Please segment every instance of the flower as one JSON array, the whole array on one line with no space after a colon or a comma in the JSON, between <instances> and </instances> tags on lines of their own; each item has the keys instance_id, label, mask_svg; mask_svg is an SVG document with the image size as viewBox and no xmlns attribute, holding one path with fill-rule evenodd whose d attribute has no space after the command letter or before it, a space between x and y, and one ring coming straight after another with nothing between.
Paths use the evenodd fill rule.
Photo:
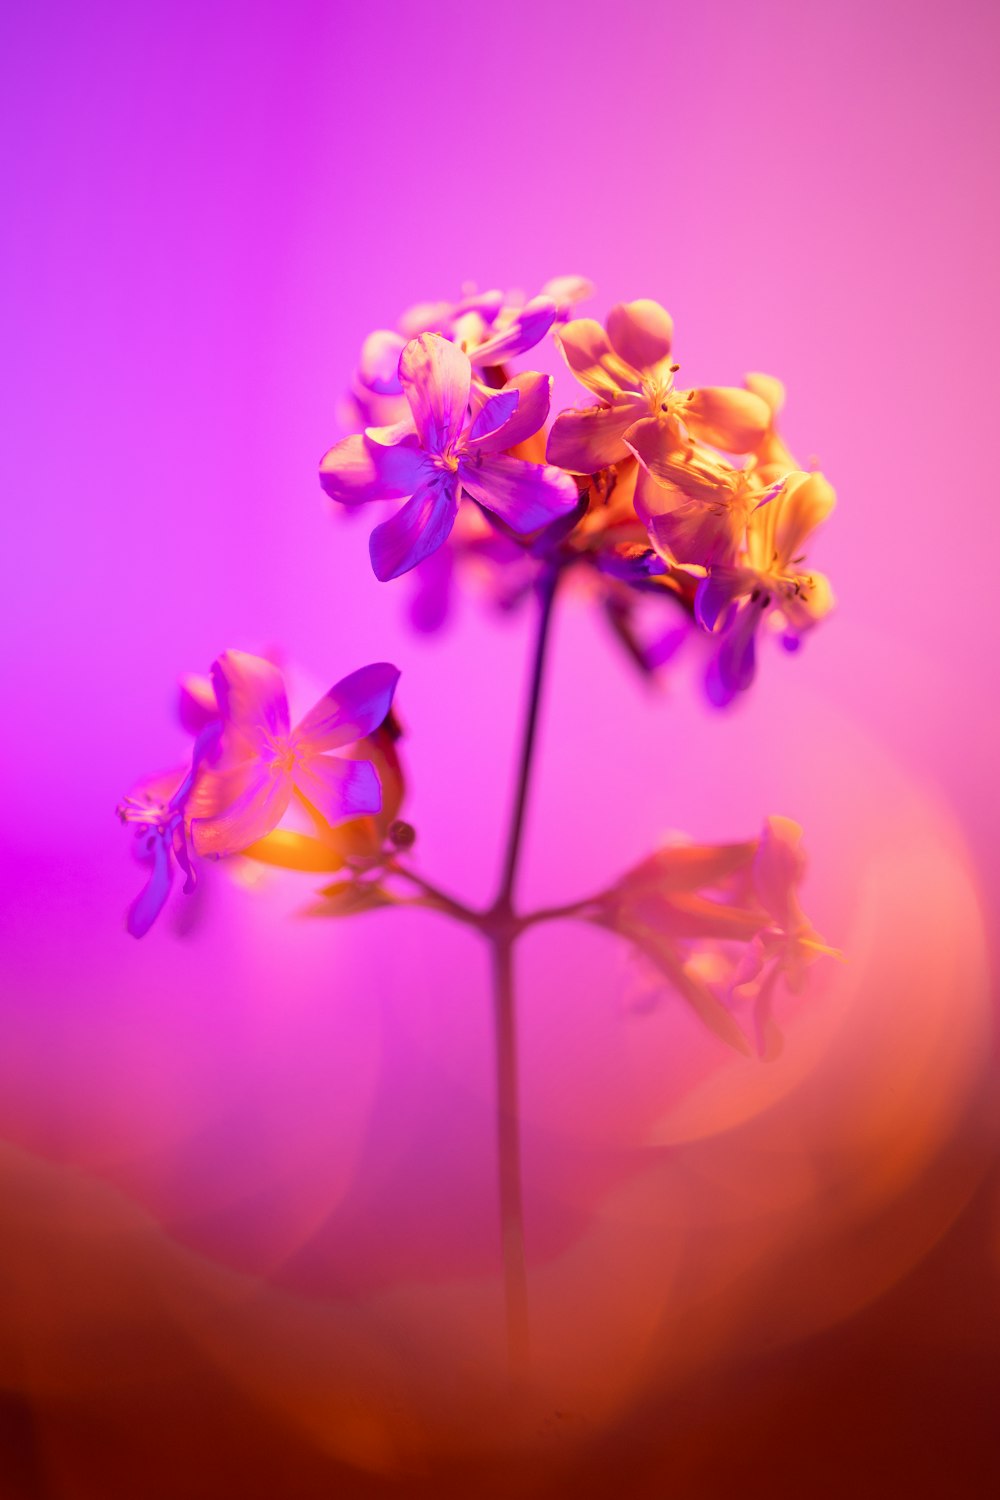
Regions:
<instances>
[{"instance_id":1,"label":"flower","mask_svg":"<svg viewBox=\"0 0 1000 1500\"><path fill-rule=\"evenodd\" d=\"M152 868L146 885L129 907L126 918L127 931L136 938L144 936L163 909L173 884L175 862L185 875L184 892L190 894L196 887L196 874L188 845L189 805L205 763L217 755L222 725L218 720L209 719L200 730L194 744L190 766L169 795L165 795L166 788L174 784L177 773L147 783L137 792L124 798L117 810L121 820L135 828L137 851L141 859L151 861Z\"/></svg>"},{"instance_id":2,"label":"flower","mask_svg":"<svg viewBox=\"0 0 1000 1500\"><path fill-rule=\"evenodd\" d=\"M797 894L805 869L800 826L786 817L767 817L759 839L718 846L676 842L666 845L641 862L591 904L590 919L627 937L659 970L708 1027L737 1050L747 1053L751 1050L737 1011L749 1003L759 1053L773 1057L779 1043L769 1013L777 981L783 977L791 990L800 989L805 968L822 954L841 956L824 944L802 911Z\"/></svg>"},{"instance_id":3,"label":"flower","mask_svg":"<svg viewBox=\"0 0 1000 1500\"><path fill-rule=\"evenodd\" d=\"M699 586L695 600L696 617L705 630L719 633L720 643L709 673L708 686L711 699L721 706L752 684L756 668L755 636L763 619L769 614L788 649L796 649L803 634L817 624L833 607L833 592L824 573L804 570L802 548L814 529L832 512L836 492L821 473L797 473L785 480L771 502L752 511L747 525L745 558L712 568Z\"/></svg>"},{"instance_id":4,"label":"flower","mask_svg":"<svg viewBox=\"0 0 1000 1500\"><path fill-rule=\"evenodd\" d=\"M628 457L630 432L639 420L650 421L660 455L686 447L689 435L735 454L753 450L769 426L770 411L760 396L742 388L710 387L687 392L675 390L673 380L678 366L672 361L673 323L668 313L655 301L644 299L614 306L603 329L593 318L571 321L554 335L569 366L580 383L599 398L599 405L563 412L556 419L548 439L547 460L573 472L589 474Z\"/></svg>"},{"instance_id":5,"label":"flower","mask_svg":"<svg viewBox=\"0 0 1000 1500\"><path fill-rule=\"evenodd\" d=\"M220 713L222 731L219 770L210 772L202 804L212 810L191 820L191 838L198 855L224 855L245 851L277 827L294 796L329 825L380 811L382 797L378 776L370 761L347 759L331 753L373 733L388 715L399 674L397 668L382 662L361 668L332 687L292 730L282 674L271 662L230 649L213 664L212 678Z\"/></svg>"},{"instance_id":6,"label":"flower","mask_svg":"<svg viewBox=\"0 0 1000 1500\"><path fill-rule=\"evenodd\" d=\"M478 411L469 419L472 371L468 355L437 334L423 334L406 344L399 361L399 373L412 421L350 437L330 449L321 462L321 483L330 497L348 505L399 497L408 501L395 516L375 528L369 542L375 576L384 582L406 572L442 545L451 531L463 492L494 513L517 534L530 534L573 509L579 500L575 480L559 470L511 456L505 451L538 431L548 413L551 377L533 373L519 375L484 400L477 391Z\"/></svg>"}]
</instances>

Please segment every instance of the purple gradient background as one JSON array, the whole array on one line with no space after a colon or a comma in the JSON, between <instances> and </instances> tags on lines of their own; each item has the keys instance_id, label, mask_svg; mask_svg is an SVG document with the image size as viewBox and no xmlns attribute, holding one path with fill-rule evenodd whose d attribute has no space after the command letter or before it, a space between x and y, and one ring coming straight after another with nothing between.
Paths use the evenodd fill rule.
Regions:
<instances>
[{"instance_id":1,"label":"purple gradient background","mask_svg":"<svg viewBox=\"0 0 1000 1500\"><path fill-rule=\"evenodd\" d=\"M228 646L281 646L321 687L366 660L396 660L423 869L473 898L486 896L498 859L519 710L526 621L502 624L467 599L454 628L431 642L408 633L405 586L378 586L367 567L366 528L329 516L314 473L362 337L419 299L452 296L464 279L534 291L551 275L580 271L597 283L597 315L617 299L652 295L673 311L685 383L736 382L748 368L778 373L790 388L785 428L794 450L818 457L841 499L815 555L836 586L838 613L796 659L767 655L752 699L721 719L708 714L685 679L659 700L642 691L578 601L559 620L523 889L539 901L578 895L635 858L668 826L702 837L745 836L772 810L800 818L810 835L818 922L842 942L858 897L850 854L899 778L933 811L989 910L1000 887L996 714L996 499L997 10L988 4L534 4L8 6L0 19L3 187L4 776L2 1137L44 1160L77 1163L147 1206L184 1243L313 1295L451 1274L448 1225L461 1208L464 1256L487 1265L494 1243L488 1011L471 1003L486 963L463 935L379 917L350 930L289 921L303 888L268 885L270 896L208 881L204 926L182 943L167 922L140 946L124 938L119 919L137 879L112 808L137 777L178 759L171 685ZM586 1141L614 1029L581 1035L564 1004L527 1021L526 1110L538 1132ZM605 953L554 948L532 958L532 994L575 984L585 1006L621 977ZM994 1229L957 1237L940 1286L983 1275L981 1245ZM575 1218L546 1219L541 1255L571 1240ZM328 1214L350 1191L355 1238L339 1237ZM377 1250L387 1200L404 1257Z\"/></svg>"}]
</instances>

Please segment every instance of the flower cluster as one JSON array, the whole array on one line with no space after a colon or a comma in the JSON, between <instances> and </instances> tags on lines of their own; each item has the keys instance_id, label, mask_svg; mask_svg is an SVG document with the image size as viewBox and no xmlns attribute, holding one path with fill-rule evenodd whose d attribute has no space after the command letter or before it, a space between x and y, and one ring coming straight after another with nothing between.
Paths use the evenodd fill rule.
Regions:
<instances>
[{"instance_id":1,"label":"flower cluster","mask_svg":"<svg viewBox=\"0 0 1000 1500\"><path fill-rule=\"evenodd\" d=\"M424 304L405 315L398 331L378 331L365 341L348 411L361 428L326 452L319 473L326 494L345 506L402 499L406 504L373 530L369 547L376 575L384 581L423 566L413 617L425 629L443 620L456 562L477 564L499 602L509 604L528 593L537 571L554 561L586 565L589 585L634 658L648 670L669 653L676 626L643 643L635 624L642 596L670 598L711 643L707 688L712 702L723 706L754 681L757 637L764 626L790 649L832 608L832 591L824 575L806 566L805 547L834 504L834 491L822 474L801 470L775 428L784 388L772 377L748 374L742 386L679 387L672 318L657 302L645 299L613 306L604 323L568 315L592 289L581 279L566 276L526 303L497 292L468 293L456 304ZM549 335L592 403L551 415L552 373L511 370L510 361L531 351L533 363Z\"/></svg>"},{"instance_id":2,"label":"flower cluster","mask_svg":"<svg viewBox=\"0 0 1000 1500\"><path fill-rule=\"evenodd\" d=\"M231 650L217 658L208 677L185 679L179 718L194 740L187 766L138 788L118 809L151 871L126 920L130 933L142 936L165 906L178 867L190 892L200 859L242 858L337 879L321 888L309 911L336 918L382 906L423 905L474 927L499 950L538 921L573 918L614 930L629 942L718 1035L741 1050L773 1055L779 1045L770 1006L779 979L792 989L825 946L801 911L797 893L804 866L798 825L770 817L759 839L717 846L667 844L592 899L518 916L513 895L548 615L560 577L573 577L600 606L634 661L647 673L669 659L687 635L700 632L709 647L708 692L718 706L749 688L755 674L757 635L767 627L790 648L832 608L826 577L807 567L805 549L835 500L823 474L800 469L776 429L784 389L772 376L748 375L741 386L681 387L670 314L648 298L615 305L603 323L573 314L593 290L582 278L563 276L529 299L467 288L458 302L422 304L364 342L345 410L354 431L330 448L320 463L321 486L342 507L384 502L393 508L370 532L371 567L383 582L416 570L413 623L429 630L444 619L454 583L475 571L505 608L537 594L543 610L519 785L500 890L493 905L478 911L429 883L408 861L415 830L400 819L404 787L393 703L399 672L384 662L363 667L340 681L293 725L282 671L269 659ZM537 367L553 344L590 403L552 413L554 370L513 368L524 355ZM654 601L674 606L673 619L649 636L640 616Z\"/></svg>"}]
</instances>

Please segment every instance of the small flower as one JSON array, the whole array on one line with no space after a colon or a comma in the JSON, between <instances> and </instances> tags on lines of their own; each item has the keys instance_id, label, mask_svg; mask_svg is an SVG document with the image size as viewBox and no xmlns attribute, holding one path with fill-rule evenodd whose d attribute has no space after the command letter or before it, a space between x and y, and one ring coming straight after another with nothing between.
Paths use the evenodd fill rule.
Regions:
<instances>
[{"instance_id":1,"label":"small flower","mask_svg":"<svg viewBox=\"0 0 1000 1500\"><path fill-rule=\"evenodd\" d=\"M685 392L674 389L674 375L679 367L672 361L673 323L668 313L655 301L643 299L612 308L605 329L594 319L576 319L555 332L555 338L569 366L580 383L599 398L599 405L560 413L552 427L547 446L547 460L572 472L590 474L628 457L630 432L641 419L649 423L658 456L686 447L690 436L733 453L751 452L767 429L770 413L763 399L742 388L711 387Z\"/></svg>"},{"instance_id":2,"label":"small flower","mask_svg":"<svg viewBox=\"0 0 1000 1500\"><path fill-rule=\"evenodd\" d=\"M538 431L548 412L551 377L531 373L516 376L501 390L483 399L471 421L472 369L466 354L436 334L424 334L406 344L399 362L399 374L413 421L351 437L336 445L321 461L321 483L330 497L348 505L401 497L408 501L395 516L375 528L369 542L375 576L384 582L406 572L442 545L451 532L463 493L480 503L518 534L530 534L576 507L579 498L575 482L560 470L513 457L505 451Z\"/></svg>"},{"instance_id":3,"label":"small flower","mask_svg":"<svg viewBox=\"0 0 1000 1500\"><path fill-rule=\"evenodd\" d=\"M752 684L756 668L756 633L765 617L771 618L789 650L796 648L802 635L816 625L833 607L833 593L825 574L805 569L802 549L814 529L832 512L836 492L821 473L789 475L768 505L755 509L748 520L745 558L713 567L698 588L695 603L696 617L706 630L719 633L720 643L709 673L708 686L711 699L721 706Z\"/></svg>"},{"instance_id":4,"label":"small flower","mask_svg":"<svg viewBox=\"0 0 1000 1500\"><path fill-rule=\"evenodd\" d=\"M382 799L378 775L370 761L348 759L328 752L346 748L377 730L389 712L399 674L397 668L381 662L360 669L334 686L292 730L282 673L268 661L237 651L227 651L213 664L212 677L221 718L222 734L220 767L210 775L201 803L212 811L192 819L190 837L198 855L225 855L247 850L277 827L294 796L328 825L380 811Z\"/></svg>"},{"instance_id":5,"label":"small flower","mask_svg":"<svg viewBox=\"0 0 1000 1500\"><path fill-rule=\"evenodd\" d=\"M800 989L804 968L822 954L840 955L824 945L803 913L797 896L804 870L800 827L787 818L769 817L759 839L718 846L675 843L665 846L635 867L593 902L590 919L619 932L645 954L711 1030L738 1050L748 1054L750 1046L738 1016L739 1006L749 1002L760 1053L772 1056L776 1043L769 1011L775 985L783 977L791 989Z\"/></svg>"}]
</instances>

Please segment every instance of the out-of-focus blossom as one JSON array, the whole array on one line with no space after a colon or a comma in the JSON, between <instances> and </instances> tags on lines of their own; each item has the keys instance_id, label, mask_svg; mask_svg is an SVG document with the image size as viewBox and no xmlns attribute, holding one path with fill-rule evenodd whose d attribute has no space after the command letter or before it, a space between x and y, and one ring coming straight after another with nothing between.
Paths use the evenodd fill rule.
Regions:
<instances>
[{"instance_id":1,"label":"out-of-focus blossom","mask_svg":"<svg viewBox=\"0 0 1000 1500\"><path fill-rule=\"evenodd\" d=\"M549 376L530 374L517 376L498 391L478 401L478 408L471 417L472 371L468 356L436 334L424 334L407 343L400 358L399 373L412 420L389 429L372 429L336 444L323 458L320 471L323 487L333 499L349 505L398 497L408 501L395 516L375 528L369 543L375 575L384 581L400 576L439 548L451 532L463 493L493 512L517 534L530 534L575 508L579 498L576 482L560 470L511 456L507 451L538 431L547 416L551 384Z\"/></svg>"},{"instance_id":2,"label":"out-of-focus blossom","mask_svg":"<svg viewBox=\"0 0 1000 1500\"><path fill-rule=\"evenodd\" d=\"M382 797L378 776L370 760L353 760L335 753L374 733L388 716L399 674L396 668L383 662L364 667L337 683L292 730L283 676L271 662L237 651L227 651L213 664L212 675L222 726L220 764L208 773L199 789L200 805L208 810L191 822L192 844L198 855L223 855L246 851L277 827L294 797L329 826L380 810Z\"/></svg>"},{"instance_id":3,"label":"out-of-focus blossom","mask_svg":"<svg viewBox=\"0 0 1000 1500\"><path fill-rule=\"evenodd\" d=\"M746 389L715 387L683 392L674 389L674 375L679 368L672 359L673 323L668 313L657 302L643 299L613 307L604 328L592 318L570 321L554 335L575 378L600 400L598 405L559 414L548 437L547 460L575 473L593 473L628 456L630 432L640 420L650 424L643 446L662 456L684 448L692 437L735 454L752 451L768 428L770 412L761 397Z\"/></svg>"},{"instance_id":4,"label":"out-of-focus blossom","mask_svg":"<svg viewBox=\"0 0 1000 1500\"><path fill-rule=\"evenodd\" d=\"M126 918L127 931L136 938L144 936L163 909L173 884L175 863L185 876L184 891L189 894L196 888L196 873L188 845L189 815L188 807L203 769L218 753L222 723L210 716L198 734L193 749L191 763L178 782L176 773L147 782L134 793L124 798L118 809L121 820L135 829L137 855L151 866L148 882L129 907Z\"/></svg>"},{"instance_id":5,"label":"out-of-focus blossom","mask_svg":"<svg viewBox=\"0 0 1000 1500\"><path fill-rule=\"evenodd\" d=\"M671 843L640 863L590 904L587 917L626 936L654 965L709 1028L739 1051L751 1051L740 1013L748 1008L759 1052L773 1056L779 1041L769 1013L776 982L783 978L791 989L800 989L805 968L821 954L831 954L802 912L797 893L804 871L800 826L783 817L769 817L759 839L718 846Z\"/></svg>"},{"instance_id":6,"label":"out-of-focus blossom","mask_svg":"<svg viewBox=\"0 0 1000 1500\"><path fill-rule=\"evenodd\" d=\"M832 590L825 574L804 569L804 547L814 529L832 512L836 492L821 473L790 475L772 499L752 512L747 523L745 556L713 566L698 588L695 603L697 619L706 630L719 633L720 640L707 683L714 702L722 704L751 685L756 671L756 635L762 621L768 616L788 649L796 649L801 637L829 612L834 604Z\"/></svg>"}]
</instances>

